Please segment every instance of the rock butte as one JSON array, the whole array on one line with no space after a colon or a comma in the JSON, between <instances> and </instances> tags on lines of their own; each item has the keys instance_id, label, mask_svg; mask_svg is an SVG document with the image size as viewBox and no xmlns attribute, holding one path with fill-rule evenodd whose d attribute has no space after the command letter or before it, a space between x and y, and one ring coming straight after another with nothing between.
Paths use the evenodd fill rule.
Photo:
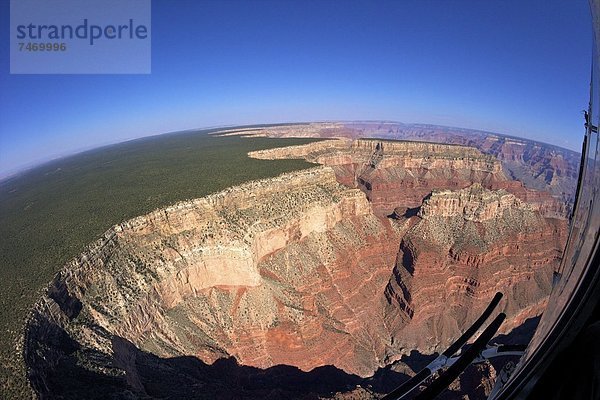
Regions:
<instances>
[{"instance_id":1,"label":"rock butte","mask_svg":"<svg viewBox=\"0 0 600 400\"><path fill-rule=\"evenodd\" d=\"M33 388L42 395L61 389L54 381L52 370L66 358L77 359L78 367L102 377L116 379L141 394L150 390L140 375L132 347L165 358L195 356L209 364L231 355L241 364L265 369L282 363L307 371L328 364L364 378L415 349L427 355L451 343L477 316L497 290L506 294L502 307L509 317L503 329L508 331L540 311L550 287L550 272L557 266L565 240L566 220L558 218L560 211L550 198L508 181L498 160L471 148L425 143L384 143L384 155L374 167L368 164L378 142L339 140L251 153L256 158L300 157L327 165L248 183L199 199L183 202L119 224L62 269L33 310L28 322L24 354Z\"/></svg>"}]
</instances>

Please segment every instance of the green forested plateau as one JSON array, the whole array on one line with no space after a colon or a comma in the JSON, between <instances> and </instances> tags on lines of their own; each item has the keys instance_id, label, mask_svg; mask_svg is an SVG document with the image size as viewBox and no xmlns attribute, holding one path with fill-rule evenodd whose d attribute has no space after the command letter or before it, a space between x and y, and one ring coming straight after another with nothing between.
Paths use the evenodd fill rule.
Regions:
<instances>
[{"instance_id":1,"label":"green forested plateau","mask_svg":"<svg viewBox=\"0 0 600 400\"><path fill-rule=\"evenodd\" d=\"M29 398L20 349L18 345L24 320L28 312L57 271L68 261L83 251L86 245L97 239L114 224L182 200L200 197L246 181L275 176L282 173L310 167L309 163L299 160L255 160L247 157L248 151L298 144L308 143L312 139L282 139L227 137L211 136L207 130L157 136L104 147L48 163L19 175L0 182L0 364L1 398Z\"/></svg>"}]
</instances>

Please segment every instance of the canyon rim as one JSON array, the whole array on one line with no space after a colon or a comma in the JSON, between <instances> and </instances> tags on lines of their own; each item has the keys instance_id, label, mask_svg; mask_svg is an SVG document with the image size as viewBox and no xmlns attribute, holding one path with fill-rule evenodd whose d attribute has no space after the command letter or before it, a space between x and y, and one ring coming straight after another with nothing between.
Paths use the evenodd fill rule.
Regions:
<instances>
[{"instance_id":1,"label":"canyon rim","mask_svg":"<svg viewBox=\"0 0 600 400\"><path fill-rule=\"evenodd\" d=\"M356 139L353 134L338 134L346 127L318 125L305 135L314 137L345 136L303 145L251 152L248 156L258 159L304 159L320 166L235 186L209 196L174 204L116 225L60 271L32 311L27 323L24 351L30 383L39 397L94 395L139 398L183 397L179 387L187 385L190 398L283 396L301 398L347 396L378 398L377 388L368 382L384 369L411 374L405 360L416 352L426 358L451 343L480 313L497 290L506 294L500 308L509 316L501 331L506 334L542 312L550 289L552 272L559 264L566 236L569 206L565 173L539 176L528 186L513 178L518 171L544 167L516 155L500 155L486 150L486 142L462 144ZM477 399L474 389L464 382L452 389ZM280 138L286 127L253 133ZM493 370L482 368L478 376L493 376ZM482 377L477 391L489 391ZM547 190L540 190L540 180L549 179ZM324 376L333 384L318 383ZM254 134L247 131L224 134ZM510 158L508 169L502 158Z\"/></svg>"}]
</instances>

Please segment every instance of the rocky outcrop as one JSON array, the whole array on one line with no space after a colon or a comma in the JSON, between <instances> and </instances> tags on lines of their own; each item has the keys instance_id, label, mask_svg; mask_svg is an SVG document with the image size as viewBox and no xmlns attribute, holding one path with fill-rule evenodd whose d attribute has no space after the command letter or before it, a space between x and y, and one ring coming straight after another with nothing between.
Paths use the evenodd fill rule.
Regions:
<instances>
[{"instance_id":1,"label":"rocky outcrop","mask_svg":"<svg viewBox=\"0 0 600 400\"><path fill-rule=\"evenodd\" d=\"M211 363L225 356L234 356L241 364L264 368L280 364L294 365L305 371L327 364L365 376L381 366L389 335L384 327L377 302L373 303L385 285L395 258L401 229L391 225L387 219L375 216L363 192L339 185L331 169L321 167L268 180L245 184L208 197L181 203L117 225L63 269L35 309L29 322L25 355L34 387L41 391L57 385L44 374L65 359L85 359L86 371L103 371L108 363L126 371L129 384L141 390L128 356L114 343L130 342L138 349L163 357L192 355ZM45 341L50 332L60 332L60 342ZM367 318L378 322L374 326L363 324Z\"/></svg>"},{"instance_id":2,"label":"rocky outcrop","mask_svg":"<svg viewBox=\"0 0 600 400\"><path fill-rule=\"evenodd\" d=\"M274 127L260 130L260 136L277 137L368 138L421 141L451 144L473 147L500 160L507 174L512 178L521 181L527 188L550 192L561 204L558 208L564 209L563 217L567 215L573 202L579 169L580 154L557 146L525 139L483 131L426 124L406 124L395 122L344 122L332 123L328 122L321 124L317 123Z\"/></svg>"},{"instance_id":3,"label":"rocky outcrop","mask_svg":"<svg viewBox=\"0 0 600 400\"><path fill-rule=\"evenodd\" d=\"M550 290L552 266L558 266L566 236L566 224L564 220L543 218L535 209L504 190L490 191L476 184L468 188L456 191L444 190L435 191L425 200L417 215L411 218L411 227L403 237L393 276L388 285L388 296L399 300L399 307L410 307L414 317L402 332L403 339L417 348L427 349L427 343L444 342L445 336L456 337L464 323L475 319L495 291L503 291L506 295L505 310L509 310L509 320L505 325L505 329L521 325L525 314L532 316L529 312L519 316L527 307L543 302Z\"/></svg>"},{"instance_id":4,"label":"rocky outcrop","mask_svg":"<svg viewBox=\"0 0 600 400\"><path fill-rule=\"evenodd\" d=\"M364 191L377 213L388 215L393 213L398 207L411 208L419 207L424 197L436 188L462 189L476 182L489 189L504 189L530 204L544 216L554 218L564 218L568 211L566 203L559 201L546 192L525 188L521 182L509 179L505 174L501 162L493 156L484 154L472 147L431 143L400 141L362 140L337 139L313 143L305 145L251 152L250 157L262 159L275 159L298 158L333 167L339 182L352 187L357 187ZM370 160L376 152L377 145L381 145L381 159L373 166Z\"/></svg>"},{"instance_id":5,"label":"rocky outcrop","mask_svg":"<svg viewBox=\"0 0 600 400\"><path fill-rule=\"evenodd\" d=\"M253 152L249 154L251 157L269 159L290 158L301 158L333 167L339 181L349 186L361 188L364 192L378 214L390 215L396 207L418 207L425 196L435 188L460 188L468 186L473 182L485 183L490 186L494 182L506 180L499 161L472 148L431 143L378 141L370 140L342 140L309 143L308 145ZM378 146L381 146L381 158L374 166L371 160Z\"/></svg>"},{"instance_id":6,"label":"rocky outcrop","mask_svg":"<svg viewBox=\"0 0 600 400\"><path fill-rule=\"evenodd\" d=\"M293 376L300 382L319 382L319 367L342 382L318 393L322 398L362 381L416 349L426 355L445 347L470 324L498 289L507 295L502 307L509 316L506 330L532 312L548 292L551 272L560 258L565 220L545 218L538 209L504 190L490 191L485 187L507 181L497 160L474 149L427 143L395 143L381 142L340 140L254 153L254 157L301 157L328 165L242 185L202 198L180 203L116 225L61 271L37 304L28 322L24 354L33 388L42 396L91 397L85 385L92 380L105 397L182 397L181 384L190 385L209 399L229 389L240 395L265 398L264 383ZM275 396L304 397L313 387L304 392L268 392ZM247 379L258 380L258 389L248 394ZM394 186L398 178L411 189Z\"/></svg>"},{"instance_id":7,"label":"rocky outcrop","mask_svg":"<svg viewBox=\"0 0 600 400\"><path fill-rule=\"evenodd\" d=\"M479 184L475 183L469 187L458 191L444 190L434 190L429 197L425 199L417 215L423 219L439 217L449 218L452 217L461 217L468 221L480 222L498 219L504 216L505 213L519 212L518 217L525 219L524 211L532 211L534 208L520 200L513 195L503 190L495 191L486 190Z\"/></svg>"},{"instance_id":8,"label":"rocky outcrop","mask_svg":"<svg viewBox=\"0 0 600 400\"><path fill-rule=\"evenodd\" d=\"M553 197L549 192L541 190L530 189L524 186L522 182L515 180L508 180L504 181L497 181L491 184L489 188L493 190L503 189L513 194L539 211L543 216L551 218L565 219L570 213L570 207L568 202L564 201L560 201L557 197Z\"/></svg>"}]
</instances>

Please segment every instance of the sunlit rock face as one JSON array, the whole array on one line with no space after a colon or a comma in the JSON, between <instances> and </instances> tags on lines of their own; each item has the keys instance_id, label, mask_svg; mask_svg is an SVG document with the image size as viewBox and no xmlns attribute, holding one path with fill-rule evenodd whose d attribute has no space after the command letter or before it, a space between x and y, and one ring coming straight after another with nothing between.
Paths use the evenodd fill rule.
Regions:
<instances>
[{"instance_id":1,"label":"sunlit rock face","mask_svg":"<svg viewBox=\"0 0 600 400\"><path fill-rule=\"evenodd\" d=\"M514 220L520 223L515 228L526 224L528 218L532 218L534 208L530 206L504 190L494 191L486 190L480 184L476 183L467 188L455 191L449 190L435 190L424 200L417 215L424 219L439 217L445 218L460 217L467 221L481 222L495 220L514 214Z\"/></svg>"},{"instance_id":2,"label":"sunlit rock face","mask_svg":"<svg viewBox=\"0 0 600 400\"><path fill-rule=\"evenodd\" d=\"M338 181L348 186L361 188L366 194L376 213L388 215L397 207L414 208L419 207L424 197L435 189L462 189L479 182L483 187L490 189L504 189L530 204L546 217L565 218L567 210L565 203L557 200L547 192L525 188L521 182L508 178L500 161L496 158L471 147L433 143L368 140L337 139L297 146L252 152L251 157L269 159L302 158L309 161L331 166L335 171ZM375 167L370 166L370 161L379 144L381 148L382 157Z\"/></svg>"},{"instance_id":3,"label":"sunlit rock face","mask_svg":"<svg viewBox=\"0 0 600 400\"><path fill-rule=\"evenodd\" d=\"M486 186L508 181L496 159L469 148L428 144L384 144L385 157L370 164L377 143L366 141L338 141L254 153L253 157L265 158L302 157L328 165L234 187L214 195L177 204L117 225L61 271L34 309L28 322L24 352L33 389L46 396L66 390L56 371L68 365L74 377L68 389L73 391L91 379L101 382L109 393L154 396L157 390L147 371L164 369L164 376L185 376L207 396L227 389L228 374L192 373L185 355L203 362L202 368L222 368L222 359L232 357L241 365L266 370L284 364L305 372L328 365L355 381L360 377L367 377L414 349L426 354L447 346L474 320L497 290L506 294L502 307L508 314L505 332L539 311L550 286L550 275L561 255L566 221L544 217L536 206L504 190L488 190ZM260 399L264 392L248 394Z\"/></svg>"},{"instance_id":4,"label":"sunlit rock face","mask_svg":"<svg viewBox=\"0 0 600 400\"><path fill-rule=\"evenodd\" d=\"M425 199L416 216L409 218L410 228L403 237L394 271L395 279L391 279L386 294L397 300L399 305L409 304L414 317L402 333L402 339L417 348L433 350L430 344L444 342L459 335L468 321L473 321L487 304L487 300L498 290L506 295L504 307L510 317L503 329L507 330L520 325L524 318L533 316L540 310L551 287L550 266L558 266L565 238L566 224L564 220L543 218L535 208L503 190L491 191L483 188L478 184L456 191L446 190L435 191Z\"/></svg>"},{"instance_id":5,"label":"sunlit rock face","mask_svg":"<svg viewBox=\"0 0 600 400\"><path fill-rule=\"evenodd\" d=\"M366 121L362 122L313 123L299 126L280 126L249 130L244 132L245 136L284 137L342 138L373 138L442 143L473 147L500 160L508 175L525 183L526 187L550 192L561 204L553 207L564 216L568 214L570 206L573 204L579 171L580 153L552 145L525 139L476 130L425 124L408 124L393 122Z\"/></svg>"},{"instance_id":6,"label":"sunlit rock face","mask_svg":"<svg viewBox=\"0 0 600 400\"><path fill-rule=\"evenodd\" d=\"M251 153L251 157L272 159L281 158L300 158L330 166L334 169L339 181L347 185L361 188L378 214L390 214L397 206L418 207L423 199L433 188L463 188L474 182L490 184L493 182L506 180L499 161L472 148L439 144L411 142L386 142L367 140L346 140L342 139L286 148L261 151ZM375 167L369 162L379 145L383 155Z\"/></svg>"}]
</instances>

